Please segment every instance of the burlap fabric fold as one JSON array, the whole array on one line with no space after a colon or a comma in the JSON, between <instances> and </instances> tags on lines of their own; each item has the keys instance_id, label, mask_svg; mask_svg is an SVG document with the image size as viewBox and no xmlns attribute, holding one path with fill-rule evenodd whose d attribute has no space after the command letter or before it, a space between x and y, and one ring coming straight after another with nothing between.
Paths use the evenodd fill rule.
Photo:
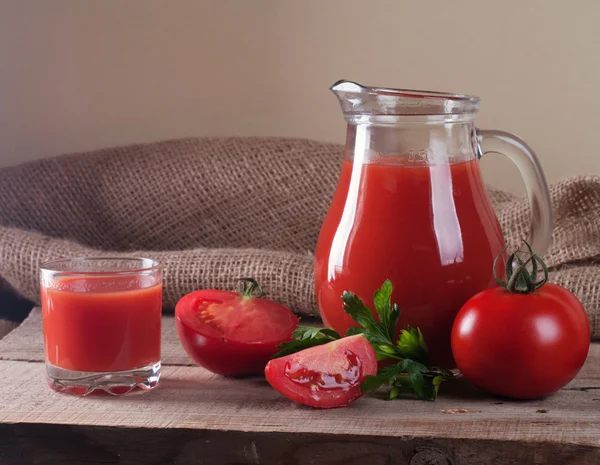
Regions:
<instances>
[{"instance_id":1,"label":"burlap fabric fold","mask_svg":"<svg viewBox=\"0 0 600 465\"><path fill-rule=\"evenodd\" d=\"M312 276L313 253L322 221L337 183L342 146L296 139L236 138L201 138L122 147L47 159L0 170L0 276L19 294L35 302L39 300L38 267L41 262L63 256L134 255L155 258L164 264L165 306L171 309L182 295L200 288L235 288L239 277L252 276L262 283L271 298L281 301L300 314L317 315ZM551 268L551 280L572 290L587 308L595 339L600 337L600 176L584 176L559 182L550 188L557 221L552 246L545 259ZM509 244L525 236L529 221L527 201L490 188L489 193Z\"/></svg>"}]
</instances>

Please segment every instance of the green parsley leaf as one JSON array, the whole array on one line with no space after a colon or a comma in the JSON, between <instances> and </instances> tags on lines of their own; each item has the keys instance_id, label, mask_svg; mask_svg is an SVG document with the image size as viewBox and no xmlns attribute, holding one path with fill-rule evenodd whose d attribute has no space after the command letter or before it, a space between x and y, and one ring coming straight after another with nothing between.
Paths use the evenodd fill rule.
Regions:
<instances>
[{"instance_id":1,"label":"green parsley leaf","mask_svg":"<svg viewBox=\"0 0 600 465\"><path fill-rule=\"evenodd\" d=\"M392 285L390 281L386 280L379 289L375 291L373 300L374 306L379 318L379 320L384 329L389 331L390 327L390 322L388 321L391 317L391 301ZM387 333L389 339L393 340L394 336L395 335Z\"/></svg>"},{"instance_id":2,"label":"green parsley leaf","mask_svg":"<svg viewBox=\"0 0 600 465\"><path fill-rule=\"evenodd\" d=\"M328 338L331 340L336 340L341 338L340 334L334 330L326 328L299 326L294 331L292 335L293 339L303 340L312 339L318 339L323 337Z\"/></svg>"},{"instance_id":3,"label":"green parsley leaf","mask_svg":"<svg viewBox=\"0 0 600 465\"><path fill-rule=\"evenodd\" d=\"M387 280L382 284L381 288L376 291L374 297L374 306L379 317L379 320L382 328L386 330L388 338L392 341L394 340L396 327L400 316L400 309L396 304L392 305L391 302L391 296L393 289L391 282Z\"/></svg>"},{"instance_id":4,"label":"green parsley leaf","mask_svg":"<svg viewBox=\"0 0 600 465\"><path fill-rule=\"evenodd\" d=\"M439 391L439 387L444 380L444 377L441 375L436 375L432 380L432 385L434 390L433 395L433 397L434 401L437 396Z\"/></svg>"},{"instance_id":5,"label":"green parsley leaf","mask_svg":"<svg viewBox=\"0 0 600 465\"><path fill-rule=\"evenodd\" d=\"M345 291L342 296L342 300L344 303L344 310L359 324L365 329L364 334L373 345L380 344L389 344L393 345L393 340L390 340L388 330L376 321L370 309L364 305L360 298L355 294Z\"/></svg>"},{"instance_id":6,"label":"green parsley leaf","mask_svg":"<svg viewBox=\"0 0 600 465\"><path fill-rule=\"evenodd\" d=\"M397 343L397 347L400 352L402 357L414 360L426 365L430 364L428 348L424 340L423 334L419 328L414 328L409 325L406 329L401 330Z\"/></svg>"},{"instance_id":7,"label":"green parsley leaf","mask_svg":"<svg viewBox=\"0 0 600 465\"><path fill-rule=\"evenodd\" d=\"M428 372L427 367L420 363L405 359L411 363L408 363L406 368L414 391L418 396L424 399L431 400L429 391L426 380L423 374Z\"/></svg>"},{"instance_id":8,"label":"green parsley leaf","mask_svg":"<svg viewBox=\"0 0 600 465\"><path fill-rule=\"evenodd\" d=\"M308 348L328 343L341 338L340 334L331 329L314 327L299 326L292 334L293 339L290 341L276 346L281 350L272 357L272 359L278 358L295 353Z\"/></svg>"},{"instance_id":9,"label":"green parsley leaf","mask_svg":"<svg viewBox=\"0 0 600 465\"><path fill-rule=\"evenodd\" d=\"M393 365L379 369L377 376L367 376L365 381L361 385L361 393L374 392L383 386L389 386L390 388L387 392L386 399L391 400L396 399L401 392L413 391L419 397L426 400L435 400L438 393L440 384L444 381L444 375L432 372L424 365L409 359L405 359Z\"/></svg>"},{"instance_id":10,"label":"green parsley leaf","mask_svg":"<svg viewBox=\"0 0 600 465\"><path fill-rule=\"evenodd\" d=\"M346 332L345 336L347 337L361 334L364 334L366 330L364 328L360 327L350 327Z\"/></svg>"},{"instance_id":11,"label":"green parsley leaf","mask_svg":"<svg viewBox=\"0 0 600 465\"><path fill-rule=\"evenodd\" d=\"M400 389L397 387L393 387L388 391L387 400L395 400L398 396L400 392Z\"/></svg>"},{"instance_id":12,"label":"green parsley leaf","mask_svg":"<svg viewBox=\"0 0 600 465\"><path fill-rule=\"evenodd\" d=\"M406 370L404 361L403 361L396 364L379 369L377 375L370 376L366 376L365 381L361 383L361 392L365 393L374 392L382 386L385 385L392 385L398 376L402 374Z\"/></svg>"}]
</instances>

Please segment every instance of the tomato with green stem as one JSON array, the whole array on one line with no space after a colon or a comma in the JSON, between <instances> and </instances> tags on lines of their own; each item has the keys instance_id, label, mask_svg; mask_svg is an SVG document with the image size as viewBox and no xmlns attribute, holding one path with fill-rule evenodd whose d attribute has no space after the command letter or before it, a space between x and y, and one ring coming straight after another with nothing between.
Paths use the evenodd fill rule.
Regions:
<instances>
[{"instance_id":1,"label":"tomato with green stem","mask_svg":"<svg viewBox=\"0 0 600 465\"><path fill-rule=\"evenodd\" d=\"M200 290L186 295L177 304L175 310L175 323L182 346L193 361L214 373L226 376L235 376L261 373L268 361L278 350L277 346L290 340L299 320L288 308L276 302L262 298L263 292L256 280L243 278L244 287L241 292L214 290Z\"/></svg>"},{"instance_id":2,"label":"tomato with green stem","mask_svg":"<svg viewBox=\"0 0 600 465\"><path fill-rule=\"evenodd\" d=\"M524 261L517 252L510 255L506 268L507 282L497 279L501 287L482 291L466 302L457 315L452 330L451 341L453 354L459 369L467 380L483 390L497 395L518 399L531 399L545 397L559 390L575 377L585 362L590 344L590 327L586 313L582 305L572 293L563 287L548 282L548 273L546 265L531 249L527 243L529 257ZM538 281L538 273L541 266L543 277Z\"/></svg>"}]
</instances>

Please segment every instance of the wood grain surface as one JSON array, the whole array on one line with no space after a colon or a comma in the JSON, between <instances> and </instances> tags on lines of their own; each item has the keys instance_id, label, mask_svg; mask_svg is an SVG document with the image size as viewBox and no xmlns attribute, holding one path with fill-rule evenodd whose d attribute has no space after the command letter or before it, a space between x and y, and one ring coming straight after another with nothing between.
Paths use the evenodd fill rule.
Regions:
<instances>
[{"instance_id":1,"label":"wood grain surface","mask_svg":"<svg viewBox=\"0 0 600 465\"><path fill-rule=\"evenodd\" d=\"M223 378L189 364L176 338L164 359L163 374L159 388L147 393L138 393L124 397L96 396L80 398L52 392L45 383L44 366L40 361L41 344L14 351L12 337L23 341L23 326L10 333L0 344L1 357L20 359L0 361L0 464L34 463L45 464L144 464L280 464L284 465L351 464L469 465L474 464L600 464L600 344L593 344L586 365L576 380L554 395L543 400L518 402L488 396L461 380L444 386L436 403L407 399L389 402L374 396L366 396L345 409L317 410L296 404L282 397L260 377L239 379ZM172 331L172 318L164 317L164 331ZM39 324L33 315L25 325Z\"/></svg>"},{"instance_id":2,"label":"wood grain surface","mask_svg":"<svg viewBox=\"0 0 600 465\"><path fill-rule=\"evenodd\" d=\"M518 443L500 440L413 438L402 439L377 436L340 434L330 435L307 433L260 433L240 431L223 432L206 430L174 429L163 430L80 426L30 425L0 425L0 463L7 465L21 465L27 463L48 465L121 464L142 465L146 464L161 465L265 465L462 465L467 464L490 465L518 465L567 464L588 465L597 464L597 451L592 447L552 443Z\"/></svg>"}]
</instances>

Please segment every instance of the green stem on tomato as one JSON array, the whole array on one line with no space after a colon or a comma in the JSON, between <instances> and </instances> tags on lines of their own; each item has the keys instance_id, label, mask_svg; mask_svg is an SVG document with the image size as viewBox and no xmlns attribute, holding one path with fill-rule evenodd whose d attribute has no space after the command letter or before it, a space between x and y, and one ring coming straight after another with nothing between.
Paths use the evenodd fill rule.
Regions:
<instances>
[{"instance_id":1,"label":"green stem on tomato","mask_svg":"<svg viewBox=\"0 0 600 465\"><path fill-rule=\"evenodd\" d=\"M520 250L518 250L509 255L506 265L506 281L501 280L498 276L496 270L496 264L500 257L505 253L506 246L498 255L494 261L494 278L498 284L513 293L526 294L531 293L540 288L548 281L548 270L546 265L542 259L534 253L529 243L523 241L527 247L529 256L525 261L519 256ZM538 269L538 264L542 268L544 276L541 280L537 281ZM531 273L527 268L531 264Z\"/></svg>"},{"instance_id":2,"label":"green stem on tomato","mask_svg":"<svg viewBox=\"0 0 600 465\"><path fill-rule=\"evenodd\" d=\"M243 283L241 291L238 291L239 294L245 297L250 297L259 298L263 296L264 294L263 290L259 283L255 280L251 278L242 278L238 280Z\"/></svg>"}]
</instances>

